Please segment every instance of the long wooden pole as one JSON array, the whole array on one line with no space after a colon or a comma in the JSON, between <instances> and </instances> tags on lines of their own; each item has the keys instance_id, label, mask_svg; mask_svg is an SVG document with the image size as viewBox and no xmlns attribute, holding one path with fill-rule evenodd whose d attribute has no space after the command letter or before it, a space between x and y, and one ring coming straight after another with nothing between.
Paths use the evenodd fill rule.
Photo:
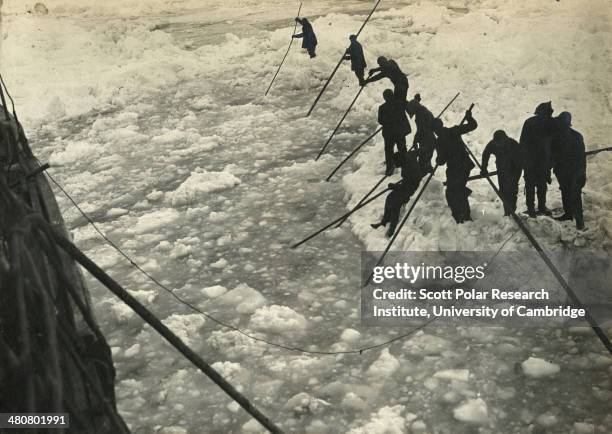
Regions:
<instances>
[{"instance_id":1,"label":"long wooden pole","mask_svg":"<svg viewBox=\"0 0 612 434\"><path fill-rule=\"evenodd\" d=\"M369 203L376 199L386 192L391 189L387 188L379 193L368 200L360 204L342 216L336 219L330 223L309 236L301 241L291 246L292 250L298 247L311 239L315 237L335 224L344 219L345 219L353 213L367 205Z\"/></svg>"},{"instance_id":2,"label":"long wooden pole","mask_svg":"<svg viewBox=\"0 0 612 434\"><path fill-rule=\"evenodd\" d=\"M271 433L279 434L284 432L261 412L242 394L228 382L214 369L189 347L151 312L82 252L71 242L62 235L53 230L53 236L58 245L71 257L87 270L99 281L125 303L185 357L217 385Z\"/></svg>"},{"instance_id":3,"label":"long wooden pole","mask_svg":"<svg viewBox=\"0 0 612 434\"><path fill-rule=\"evenodd\" d=\"M381 264L384 260L390 249L394 243L398 236L402 228L408 219L429 183L434 175L438 167L437 163L419 192L408 211L397 228L392 238L381 256L374 267L375 268ZM367 286L371 280L373 276L374 270L373 270L366 281L364 286ZM467 118L467 114L463 118L460 124L461 126ZM468 111L471 111L474 106L472 103Z\"/></svg>"},{"instance_id":4,"label":"long wooden pole","mask_svg":"<svg viewBox=\"0 0 612 434\"><path fill-rule=\"evenodd\" d=\"M340 227L348 218L351 214L354 211L363 203L367 200L370 195L377 189L388 176L387 175L383 175L383 176L374 186L358 203L351 211L348 215L337 224L336 228Z\"/></svg>"},{"instance_id":5,"label":"long wooden pole","mask_svg":"<svg viewBox=\"0 0 612 434\"><path fill-rule=\"evenodd\" d=\"M358 150L368 142L381 131L382 131L382 127L381 127L353 150L332 172L326 179L328 182L334 174L351 158L356 154ZM461 94L458 92L444 108L436 118L439 118L452 104L457 98Z\"/></svg>"},{"instance_id":6,"label":"long wooden pole","mask_svg":"<svg viewBox=\"0 0 612 434\"><path fill-rule=\"evenodd\" d=\"M321 90L313 103L306 116L310 116L310 115L316 106L321 97L327 88L329 84L339 68L343 61L344 60L345 52L343 52L341 57L339 61L335 67ZM360 28L356 35L358 37L368 22L382 0L378 0L370 13Z\"/></svg>"},{"instance_id":7,"label":"long wooden pole","mask_svg":"<svg viewBox=\"0 0 612 434\"><path fill-rule=\"evenodd\" d=\"M586 151L584 155L589 156L597 154L601 152L610 151L612 151L612 147L606 147L608 148L594 149L596 150Z\"/></svg>"},{"instance_id":8,"label":"long wooden pole","mask_svg":"<svg viewBox=\"0 0 612 434\"><path fill-rule=\"evenodd\" d=\"M488 176L497 176L498 172L497 171L493 171L493 172L482 173L477 175L470 176L467 181L471 181L483 179L487 177ZM595 155L601 152L612 151L612 147L606 147L608 148L604 148L587 151L585 152L585 156L590 156ZM444 185L446 185L446 182L444 182Z\"/></svg>"},{"instance_id":9,"label":"long wooden pole","mask_svg":"<svg viewBox=\"0 0 612 434\"><path fill-rule=\"evenodd\" d=\"M601 327L584 306L578 297L549 257L532 234L523 220L513 210L511 213L512 218L542 259L554 276L564 289L575 307L582 308L586 311L585 319L606 349L612 354L612 343ZM505 205L508 205L500 192L489 176L485 177L496 194ZM466 144L465 148L477 167L482 169L481 164Z\"/></svg>"},{"instance_id":10,"label":"long wooden pole","mask_svg":"<svg viewBox=\"0 0 612 434\"><path fill-rule=\"evenodd\" d=\"M296 20L294 27L293 33L291 38L290 43L284 56L277 70L272 79L268 88L265 93L266 97L271 88L280 70L283 65L286 58L289 53L291 47L293 43L294 38L292 37L295 35L297 28L297 22ZM301 10L302 4L300 1L300 5L296 16L299 18Z\"/></svg>"},{"instance_id":11,"label":"long wooden pole","mask_svg":"<svg viewBox=\"0 0 612 434\"><path fill-rule=\"evenodd\" d=\"M382 131L382 127L380 127L372 134L367 138L350 153L330 174L325 180L329 182L330 180L336 172L366 144L377 135Z\"/></svg>"},{"instance_id":12,"label":"long wooden pole","mask_svg":"<svg viewBox=\"0 0 612 434\"><path fill-rule=\"evenodd\" d=\"M365 86L361 86L358 92L352 101L348 108L343 115L333 131L319 152L315 160L315 161L319 159L337 132L348 114L357 100L363 90Z\"/></svg>"}]
</instances>

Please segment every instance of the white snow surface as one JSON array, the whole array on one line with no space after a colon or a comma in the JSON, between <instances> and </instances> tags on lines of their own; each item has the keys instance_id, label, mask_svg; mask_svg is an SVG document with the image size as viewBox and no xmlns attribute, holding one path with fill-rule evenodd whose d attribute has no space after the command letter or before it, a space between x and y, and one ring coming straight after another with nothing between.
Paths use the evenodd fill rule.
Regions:
<instances>
[{"instance_id":1,"label":"white snow surface","mask_svg":"<svg viewBox=\"0 0 612 434\"><path fill-rule=\"evenodd\" d=\"M388 239L368 225L381 217L382 199L354 215L342 228L323 234L298 250L287 247L353 207L383 174L382 138L376 138L328 184L324 179L345 154L376 128L376 110L387 82L368 85L326 153L317 163L312 160L357 91L354 75L343 64L312 116L303 116L347 44L346 36L357 30L373 2L354 0L304 2L302 14L311 17L320 42L317 59L310 61L295 44L268 98L262 96L287 46L297 4L292 0L106 0L43 0L49 13L34 10L35 0L3 0L0 33L0 65L37 157L52 164L51 171L111 239L178 296L232 325L283 345L317 351L344 350L380 344L408 330L359 327L359 262L361 249L382 250ZM610 360L590 331L448 328L435 323L389 347L352 355L307 355L271 347L198 316L136 271L100 239L59 191L58 200L78 245L229 379L287 432L401 433L415 431L467 434L479 429L489 432L527 432L536 424L563 432L612 431L609 401ZM551 99L556 112L569 110L589 149L608 146L612 131L612 65L609 61L612 36L612 10L608 0L513 2L498 0L383 1L360 37L370 68L379 54L395 58L410 78L409 97L417 92L436 115L459 90L462 94L442 119L457 124L472 101L479 128L465 138L478 157L495 130L502 128L514 138L537 104ZM117 397L120 411L134 432L262 432L261 427L202 375L102 287L90 279L94 309L113 351L117 369ZM515 231L512 222L501 217L501 205L485 182L471 184L474 222L456 226L445 204L442 170L437 173L393 248L399 250L495 250ZM569 225L541 219L526 223L547 250L584 246L609 250L612 234L610 154L590 158L584 200L588 231L579 234ZM504 248L517 251L529 246L518 234ZM549 192L551 208L561 206L556 181ZM544 389L538 377L555 374Z\"/></svg>"}]
</instances>

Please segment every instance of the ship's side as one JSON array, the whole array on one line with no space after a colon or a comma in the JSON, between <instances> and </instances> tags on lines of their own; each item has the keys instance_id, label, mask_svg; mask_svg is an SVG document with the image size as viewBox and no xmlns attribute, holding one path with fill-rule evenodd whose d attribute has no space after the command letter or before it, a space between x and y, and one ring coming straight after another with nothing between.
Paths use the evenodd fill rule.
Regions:
<instances>
[{"instance_id":1,"label":"ship's side","mask_svg":"<svg viewBox=\"0 0 612 434\"><path fill-rule=\"evenodd\" d=\"M114 393L115 372L109 347L98 327L90 305L90 298L78 265L57 247L51 235L52 229L69 236L52 190L44 175L44 167L32 153L23 130L16 119L0 105L0 360L0 413L69 413L69 432L128 432L127 428L116 409Z\"/></svg>"}]
</instances>

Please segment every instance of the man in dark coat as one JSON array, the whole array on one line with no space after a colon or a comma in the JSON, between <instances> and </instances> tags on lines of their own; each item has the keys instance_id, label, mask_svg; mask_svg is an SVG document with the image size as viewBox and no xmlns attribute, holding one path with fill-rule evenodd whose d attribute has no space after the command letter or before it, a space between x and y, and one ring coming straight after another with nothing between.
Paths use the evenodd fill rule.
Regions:
<instances>
[{"instance_id":1,"label":"man in dark coat","mask_svg":"<svg viewBox=\"0 0 612 434\"><path fill-rule=\"evenodd\" d=\"M546 215L552 214L546 206L547 183L551 183L551 142L554 122L552 118L553 109L550 102L539 104L536 109L533 117L526 120L523 126L520 138L520 143L524 157L524 174L526 194L527 212L530 217L536 217L535 198L537 191L538 207L537 214Z\"/></svg>"},{"instance_id":2,"label":"man in dark coat","mask_svg":"<svg viewBox=\"0 0 612 434\"><path fill-rule=\"evenodd\" d=\"M396 98L404 104L406 100L409 85L407 77L401 70L395 61L381 56L377 60L379 67L369 70L369 77L365 82L365 84L377 81L387 77L394 85L394 93Z\"/></svg>"},{"instance_id":3,"label":"man in dark coat","mask_svg":"<svg viewBox=\"0 0 612 434\"><path fill-rule=\"evenodd\" d=\"M302 33L294 35L293 34L293 38L303 38L302 48L306 49L311 58L317 57L315 52L317 44L317 39L311 24L310 23L307 18L300 18L296 17L295 21L302 25Z\"/></svg>"},{"instance_id":4,"label":"man in dark coat","mask_svg":"<svg viewBox=\"0 0 612 434\"><path fill-rule=\"evenodd\" d=\"M449 128L444 127L442 120L437 118L433 121L434 131L437 137L436 144L437 157L436 161L438 165L447 165L446 176L446 198L454 219L459 224L472 220L468 197L472 191L466 187L471 170L475 165L471 160L461 136L475 130L478 125L469 109L465 114L466 123Z\"/></svg>"},{"instance_id":5,"label":"man in dark coat","mask_svg":"<svg viewBox=\"0 0 612 434\"><path fill-rule=\"evenodd\" d=\"M495 156L499 189L504 202L504 216L508 216L516 211L516 207L518 191L518 185L523 167L523 159L520 150L520 144L511 138L502 130L499 130L494 133L493 140L488 143L485 148L482 155L481 172L484 175L488 173L488 165L491 154Z\"/></svg>"},{"instance_id":6,"label":"man in dark coat","mask_svg":"<svg viewBox=\"0 0 612 434\"><path fill-rule=\"evenodd\" d=\"M433 126L434 116L427 108L420 103L421 99L420 94L416 94L414 98L406 104L406 111L410 117L415 119L417 129L413 141L413 146L417 149L420 168L423 174L432 172L433 170L431 163L435 144L435 138L433 130Z\"/></svg>"},{"instance_id":7,"label":"man in dark coat","mask_svg":"<svg viewBox=\"0 0 612 434\"><path fill-rule=\"evenodd\" d=\"M398 168L401 168L402 179L397 184L390 183L389 186L392 190L387 196L385 204L384 214L380 223L370 224L375 229L390 224L386 233L389 238L393 235L397 226L402 206L409 202L410 199L417 189L424 174L420 172L416 152L412 151L405 154L394 153L394 162Z\"/></svg>"},{"instance_id":8,"label":"man in dark coat","mask_svg":"<svg viewBox=\"0 0 612 434\"><path fill-rule=\"evenodd\" d=\"M386 175L389 176L393 174L394 170L393 155L395 145L400 154L406 154L407 150L406 145L406 136L412 131L405 111L405 103L402 103L395 98L394 93L391 89L386 89L383 93L383 97L385 101L379 108L378 113L378 121L382 126L382 134L384 139L385 149Z\"/></svg>"},{"instance_id":9,"label":"man in dark coat","mask_svg":"<svg viewBox=\"0 0 612 434\"><path fill-rule=\"evenodd\" d=\"M351 60L351 69L355 74L359 81L360 86L363 86L365 83L364 75L366 66L367 66L363 51L362 45L357 41L357 35L350 35L349 39L350 41L350 45L346 51L345 55L344 60Z\"/></svg>"},{"instance_id":10,"label":"man in dark coat","mask_svg":"<svg viewBox=\"0 0 612 434\"><path fill-rule=\"evenodd\" d=\"M564 211L563 215L555 219L559 221L566 221L575 219L577 229L584 230L584 224L582 202L582 189L586 182L586 160L584 140L581 134L571 128L571 114L563 111L555 120L558 126L553 144L554 154L554 171L560 186Z\"/></svg>"}]
</instances>

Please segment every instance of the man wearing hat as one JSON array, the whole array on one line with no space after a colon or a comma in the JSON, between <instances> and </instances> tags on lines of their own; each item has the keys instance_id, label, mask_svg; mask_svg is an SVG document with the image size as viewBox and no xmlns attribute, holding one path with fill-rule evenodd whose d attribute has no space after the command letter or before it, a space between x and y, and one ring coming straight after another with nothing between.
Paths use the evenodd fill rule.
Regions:
<instances>
[{"instance_id":1,"label":"man wearing hat","mask_svg":"<svg viewBox=\"0 0 612 434\"><path fill-rule=\"evenodd\" d=\"M394 94L396 99L402 103L406 103L408 89L409 85L407 76L401 70L396 62L392 59L388 59L381 55L377 60L379 67L371 69L369 72L369 77L365 82L365 84L377 81L387 77L394 85Z\"/></svg>"},{"instance_id":2,"label":"man wearing hat","mask_svg":"<svg viewBox=\"0 0 612 434\"><path fill-rule=\"evenodd\" d=\"M433 130L433 125L434 117L430 110L421 104L421 96L417 93L412 100L406 103L406 112L409 114L410 118L414 118L417 129L413 141L413 147L417 148L420 168L423 174L430 173L434 170L431 164L435 143L435 136Z\"/></svg>"},{"instance_id":3,"label":"man wearing hat","mask_svg":"<svg viewBox=\"0 0 612 434\"><path fill-rule=\"evenodd\" d=\"M482 174L487 174L489 160L491 155L495 155L495 162L498 174L498 183L501 196L504 201L504 216L508 216L516 211L516 207L518 192L518 186L523 167L523 161L520 151L520 145L513 139L508 136L503 130L499 130L494 133L493 140L487 144L483 152L482 157L481 170Z\"/></svg>"},{"instance_id":4,"label":"man wearing hat","mask_svg":"<svg viewBox=\"0 0 612 434\"><path fill-rule=\"evenodd\" d=\"M470 207L468 198L471 192L467 185L470 172L475 166L471 159L464 142L462 136L475 130L478 125L472 114L471 110L467 110L465 117L466 122L452 127L445 127L441 118L435 118L433 122L433 130L436 136L436 162L439 166L446 164L446 198L453 217L459 225L472 220Z\"/></svg>"},{"instance_id":5,"label":"man wearing hat","mask_svg":"<svg viewBox=\"0 0 612 434\"><path fill-rule=\"evenodd\" d=\"M391 89L386 89L383 93L384 103L379 106L378 115L378 121L382 128L382 134L384 141L386 172L386 176L390 176L394 173L395 165L393 161L394 149L396 146L398 152L403 155L407 153L406 142L406 136L412 131L405 110L405 102L398 101Z\"/></svg>"},{"instance_id":6,"label":"man wearing hat","mask_svg":"<svg viewBox=\"0 0 612 434\"><path fill-rule=\"evenodd\" d=\"M538 105L535 111L534 116L526 120L523 126L520 138L520 143L524 156L524 174L526 194L527 214L531 217L538 215L552 215L552 213L546 206L547 183L551 183L551 144L554 122L552 118L553 109L549 101ZM538 202L537 214L535 206L535 199L536 193Z\"/></svg>"},{"instance_id":7,"label":"man wearing hat","mask_svg":"<svg viewBox=\"0 0 612 434\"><path fill-rule=\"evenodd\" d=\"M316 47L318 43L316 35L311 24L307 18L302 18L296 17L294 20L302 26L302 33L293 35L292 37L297 39L302 38L302 48L307 50L308 53L311 59L312 58L316 57Z\"/></svg>"},{"instance_id":8,"label":"man wearing hat","mask_svg":"<svg viewBox=\"0 0 612 434\"><path fill-rule=\"evenodd\" d=\"M582 205L582 189L586 182L586 160L584 140L581 134L571 128L571 114L563 111L555 120L557 124L557 133L553 144L554 156L554 172L558 180L561 192L564 214L554 219L560 221L575 220L577 229L581 230L585 229Z\"/></svg>"},{"instance_id":9,"label":"man wearing hat","mask_svg":"<svg viewBox=\"0 0 612 434\"><path fill-rule=\"evenodd\" d=\"M410 198L416 191L419 185L423 175L420 171L417 159L417 154L413 151L405 153L395 153L393 157L394 164L401 169L401 173L402 179L398 182L388 184L391 191L386 199L385 204L384 214L380 223L370 224L375 229L390 224L386 232L387 237L393 236L398 223L402 206L409 202Z\"/></svg>"},{"instance_id":10,"label":"man wearing hat","mask_svg":"<svg viewBox=\"0 0 612 434\"><path fill-rule=\"evenodd\" d=\"M351 69L355 74L359 81L359 85L361 86L365 85L365 81L364 76L366 66L367 66L363 51L362 45L357 41L357 35L350 35L349 39L350 41L350 45L347 49L343 60L351 60Z\"/></svg>"}]
</instances>

